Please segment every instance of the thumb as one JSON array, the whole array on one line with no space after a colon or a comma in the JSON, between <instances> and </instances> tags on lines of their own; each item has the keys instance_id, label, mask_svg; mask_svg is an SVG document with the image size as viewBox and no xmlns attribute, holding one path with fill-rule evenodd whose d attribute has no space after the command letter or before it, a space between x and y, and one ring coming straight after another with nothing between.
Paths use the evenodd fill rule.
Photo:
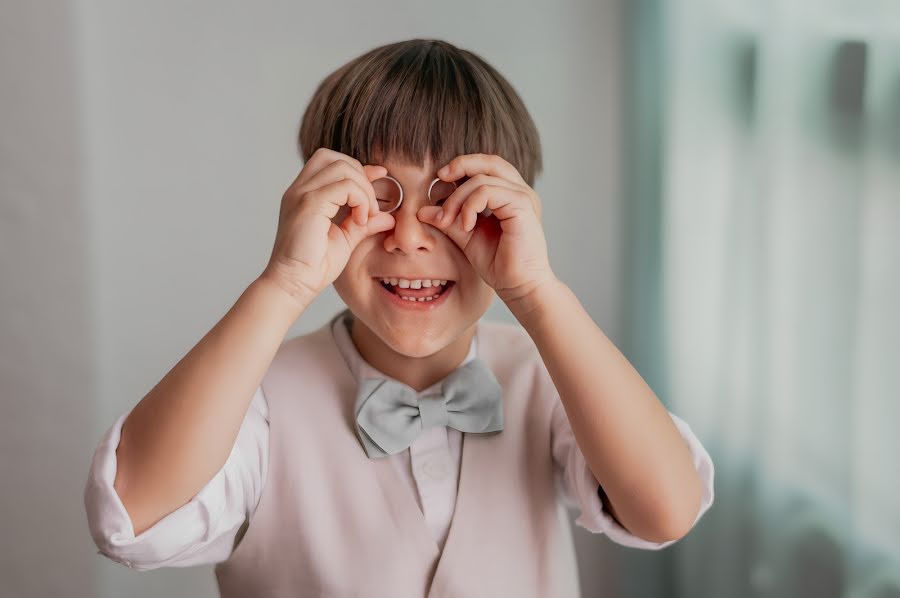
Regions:
<instances>
[{"instance_id":1,"label":"thumb","mask_svg":"<svg viewBox=\"0 0 900 598\"><path fill-rule=\"evenodd\" d=\"M384 212L379 212L369 217L365 225L360 225L356 223L350 217L345 220L343 225L350 238L351 243L354 248L363 240L370 236L390 229L394 227L395 220L391 214Z\"/></svg>"},{"instance_id":2,"label":"thumb","mask_svg":"<svg viewBox=\"0 0 900 598\"><path fill-rule=\"evenodd\" d=\"M461 214L456 217L453 222L445 225L441 225L440 218L444 211L438 206L423 206L418 210L417 215L420 221L431 225L439 229L453 241L462 249L465 249L475 230L465 232L462 228L462 221Z\"/></svg>"},{"instance_id":3,"label":"thumb","mask_svg":"<svg viewBox=\"0 0 900 598\"><path fill-rule=\"evenodd\" d=\"M368 236L392 229L395 225L395 220L392 214L384 212L380 212L369 218L366 227L366 236Z\"/></svg>"}]
</instances>

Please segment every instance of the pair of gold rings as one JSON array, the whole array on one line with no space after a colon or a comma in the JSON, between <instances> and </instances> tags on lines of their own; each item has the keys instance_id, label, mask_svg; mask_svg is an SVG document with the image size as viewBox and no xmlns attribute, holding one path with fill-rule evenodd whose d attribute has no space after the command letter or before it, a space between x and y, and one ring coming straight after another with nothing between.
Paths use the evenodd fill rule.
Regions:
<instances>
[{"instance_id":1,"label":"pair of gold rings","mask_svg":"<svg viewBox=\"0 0 900 598\"><path fill-rule=\"evenodd\" d=\"M403 189L398 180L390 175L386 175L372 182L378 202L380 211L390 213L399 208L403 199ZM429 186L427 197L431 205L439 205L450 196L457 187L457 183L444 181L436 177Z\"/></svg>"}]
</instances>

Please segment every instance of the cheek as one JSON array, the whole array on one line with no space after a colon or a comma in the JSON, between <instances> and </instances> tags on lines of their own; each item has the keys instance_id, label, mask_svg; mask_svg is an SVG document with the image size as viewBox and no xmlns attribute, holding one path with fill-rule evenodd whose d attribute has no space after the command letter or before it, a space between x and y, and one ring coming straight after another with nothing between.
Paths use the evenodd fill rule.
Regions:
<instances>
[{"instance_id":1,"label":"cheek","mask_svg":"<svg viewBox=\"0 0 900 598\"><path fill-rule=\"evenodd\" d=\"M369 290L362 284L370 280L364 275L366 258L371 248L365 245L372 239L366 239L356 247L350 256L347 263L342 271L335 280L333 285L338 294L347 302L347 297L359 296L362 293Z\"/></svg>"},{"instance_id":2,"label":"cheek","mask_svg":"<svg viewBox=\"0 0 900 598\"><path fill-rule=\"evenodd\" d=\"M461 279L464 283L467 291L474 297L482 298L489 294L493 293L493 289L481 278L468 261L466 261L460 267L461 275Z\"/></svg>"},{"instance_id":3,"label":"cheek","mask_svg":"<svg viewBox=\"0 0 900 598\"><path fill-rule=\"evenodd\" d=\"M338 295L346 302L346 298L352 291L351 285L349 283L349 279L346 268L333 282L333 286Z\"/></svg>"},{"instance_id":4,"label":"cheek","mask_svg":"<svg viewBox=\"0 0 900 598\"><path fill-rule=\"evenodd\" d=\"M478 311L479 317L489 308L493 301L495 296L495 291L476 274L474 270L466 273L460 291L464 297L464 303L467 310L474 312Z\"/></svg>"},{"instance_id":5,"label":"cheek","mask_svg":"<svg viewBox=\"0 0 900 598\"><path fill-rule=\"evenodd\" d=\"M479 281L479 296L480 300L479 304L482 310L483 311L490 307L495 297L495 291L488 285L482 281Z\"/></svg>"},{"instance_id":6,"label":"cheek","mask_svg":"<svg viewBox=\"0 0 900 598\"><path fill-rule=\"evenodd\" d=\"M359 292L354 287L346 273L342 273L333 283L333 286L337 294L344 303L347 306L352 309L358 309L358 305L359 303L357 299Z\"/></svg>"}]
</instances>

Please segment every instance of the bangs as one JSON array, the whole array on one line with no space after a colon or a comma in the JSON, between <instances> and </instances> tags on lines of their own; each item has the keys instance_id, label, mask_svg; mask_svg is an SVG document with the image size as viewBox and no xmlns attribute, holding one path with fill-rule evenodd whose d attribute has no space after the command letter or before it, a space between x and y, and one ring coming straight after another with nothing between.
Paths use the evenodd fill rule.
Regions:
<instances>
[{"instance_id":1,"label":"bangs","mask_svg":"<svg viewBox=\"0 0 900 598\"><path fill-rule=\"evenodd\" d=\"M338 69L322 82L312 98L301 123L299 141L301 153L305 161L321 146L352 156L364 164L378 164L385 158L421 167L429 160L438 168L460 154L482 153L499 155L511 163L531 186L541 170L541 151L537 130L521 99L509 83L479 56L441 41L416 39L383 46L370 51Z\"/></svg>"}]
</instances>

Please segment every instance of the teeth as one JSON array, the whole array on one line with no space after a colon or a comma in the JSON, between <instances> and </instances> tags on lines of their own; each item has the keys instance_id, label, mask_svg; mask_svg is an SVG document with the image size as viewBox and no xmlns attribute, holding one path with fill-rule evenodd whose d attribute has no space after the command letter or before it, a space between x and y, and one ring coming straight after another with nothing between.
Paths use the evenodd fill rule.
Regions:
<instances>
[{"instance_id":1,"label":"teeth","mask_svg":"<svg viewBox=\"0 0 900 598\"><path fill-rule=\"evenodd\" d=\"M380 279L383 283L402 288L411 288L413 289L428 288L447 285L448 280L432 279L421 279L387 278Z\"/></svg>"},{"instance_id":2,"label":"teeth","mask_svg":"<svg viewBox=\"0 0 900 598\"><path fill-rule=\"evenodd\" d=\"M402 288L411 288L415 289L437 287L442 286L447 284L448 280L430 279L401 279L385 277L381 279L382 283ZM432 301L440 297L439 292L431 296L425 297L408 297L400 296L401 299L409 301Z\"/></svg>"}]
</instances>

